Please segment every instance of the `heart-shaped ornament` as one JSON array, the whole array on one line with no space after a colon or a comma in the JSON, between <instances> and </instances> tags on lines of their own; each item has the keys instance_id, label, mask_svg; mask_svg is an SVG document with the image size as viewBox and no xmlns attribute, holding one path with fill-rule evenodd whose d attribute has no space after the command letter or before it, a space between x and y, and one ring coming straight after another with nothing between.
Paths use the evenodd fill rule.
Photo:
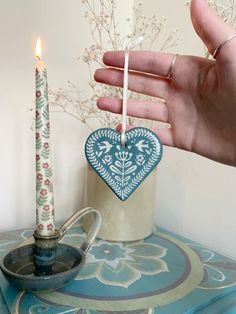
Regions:
<instances>
[{"instance_id":1,"label":"heart-shaped ornament","mask_svg":"<svg viewBox=\"0 0 236 314\"><path fill-rule=\"evenodd\" d=\"M151 172L159 162L162 156L162 145L158 137L149 129L141 127L137 127L126 132L126 142L125 146L121 146L121 134L114 129L106 128L99 129L90 134L85 145L85 152L88 162L97 173L121 200L126 200Z\"/></svg>"}]
</instances>

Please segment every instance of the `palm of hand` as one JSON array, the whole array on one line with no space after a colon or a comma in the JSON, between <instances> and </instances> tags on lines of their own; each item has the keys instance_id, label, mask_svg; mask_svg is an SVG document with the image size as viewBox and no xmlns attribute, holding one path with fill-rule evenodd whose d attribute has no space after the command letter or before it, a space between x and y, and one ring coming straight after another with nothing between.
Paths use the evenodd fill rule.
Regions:
<instances>
[{"instance_id":1,"label":"palm of hand","mask_svg":"<svg viewBox=\"0 0 236 314\"><path fill-rule=\"evenodd\" d=\"M232 106L232 103L236 103L236 92L234 88L236 80L230 67L224 64L220 64L214 61L208 60L202 58L182 56L178 61L178 65L174 74L173 80L170 84L169 92L166 98L168 115L168 121L171 125L166 144L197 153L223 163L231 164L235 164L236 160L236 141L233 134L236 134L236 106Z\"/></svg>"},{"instance_id":2,"label":"palm of hand","mask_svg":"<svg viewBox=\"0 0 236 314\"><path fill-rule=\"evenodd\" d=\"M132 116L150 119L169 123L171 127L163 129L153 129L165 145L172 146L199 154L220 162L231 165L236 165L236 141L233 136L236 132L236 99L236 75L232 69L232 64L222 61L215 61L193 56L178 56L174 67L171 80L165 78L166 72L166 64L170 64L171 56L158 53L142 52L133 52L131 60L131 69L136 71L129 73L129 89L148 95L159 97L165 99L165 104L140 101L130 101L128 107L128 114ZM95 79L100 82L121 87L123 83L123 72L118 69L123 67L123 53L119 52L105 54L104 60L107 65L111 65L118 68L108 68L96 70ZM98 105L100 109L117 113L121 113L122 101L104 97L98 100ZM140 58L145 61L140 63Z\"/></svg>"},{"instance_id":3,"label":"palm of hand","mask_svg":"<svg viewBox=\"0 0 236 314\"><path fill-rule=\"evenodd\" d=\"M173 62L173 54L146 51L130 53L129 67L131 71L129 77L129 89L141 93L164 99L165 103L158 101L154 103L146 101L129 101L128 115L170 123L171 127L163 129L154 129L164 144L197 153L214 160L236 166L236 63L233 58L236 48L236 34L234 29L222 21L208 5L206 0L191 0L190 8L192 23L197 33L207 47L208 51L216 57L216 61L190 56L179 56L171 69L172 79L167 79L168 68ZM98 69L95 74L95 80L102 83L118 86L123 86L123 72L119 69L124 67L124 52L115 51L104 54L104 63L112 68ZM98 108L121 114L122 101L105 97L98 100Z\"/></svg>"}]
</instances>

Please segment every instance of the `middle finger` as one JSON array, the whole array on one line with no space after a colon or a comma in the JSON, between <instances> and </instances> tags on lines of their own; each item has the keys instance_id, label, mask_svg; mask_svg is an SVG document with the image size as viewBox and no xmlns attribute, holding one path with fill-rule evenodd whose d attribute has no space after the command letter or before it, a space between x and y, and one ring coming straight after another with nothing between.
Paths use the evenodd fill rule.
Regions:
<instances>
[{"instance_id":1,"label":"middle finger","mask_svg":"<svg viewBox=\"0 0 236 314\"><path fill-rule=\"evenodd\" d=\"M130 71L129 74L128 88L133 91L147 95L166 99L169 91L170 85L168 80L164 80L158 77L159 76L149 75L149 74ZM96 70L94 77L97 82L103 83L120 87L123 87L123 71L119 69L109 68L104 68Z\"/></svg>"}]
</instances>

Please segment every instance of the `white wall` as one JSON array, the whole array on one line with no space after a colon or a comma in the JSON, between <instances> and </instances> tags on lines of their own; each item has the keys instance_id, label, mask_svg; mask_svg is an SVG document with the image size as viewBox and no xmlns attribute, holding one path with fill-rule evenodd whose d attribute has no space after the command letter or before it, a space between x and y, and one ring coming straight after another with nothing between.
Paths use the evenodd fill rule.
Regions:
<instances>
[{"instance_id":1,"label":"white wall","mask_svg":"<svg viewBox=\"0 0 236 314\"><path fill-rule=\"evenodd\" d=\"M84 16L84 7L80 0L42 0L38 1L26 0L19 1L9 0L0 0L0 36L1 40L0 59L0 138L1 146L0 169L1 173L0 194L0 230L24 227L34 224L35 217L34 172L34 133L30 130L33 120L33 112L28 110L33 107L34 91L34 58L33 44L39 34L45 43L44 58L48 66L49 85L52 90L66 86L67 79L81 85L89 78L85 68L76 59L91 42L91 36ZM169 148L165 148L163 160L159 166L156 221L162 226L210 246L225 253L236 257L236 213L235 187L236 183L236 169L215 163L198 156ZM89 130L75 119L60 113L51 113L52 144L56 216L58 221L70 215L73 210L83 205L83 176L85 160L83 146ZM156 14L161 17L166 16L167 20L164 32L168 32L173 28L179 28L180 44L170 51L185 54L194 54L203 55L204 50L199 39L194 35L189 16L189 10L185 5L185 0L148 0L144 2L144 14ZM124 18L125 14L130 15L133 1L118 0L119 19ZM120 23L121 31L125 31L122 27L123 23ZM165 37L165 33L160 35Z\"/></svg>"},{"instance_id":2,"label":"white wall","mask_svg":"<svg viewBox=\"0 0 236 314\"><path fill-rule=\"evenodd\" d=\"M226 254L236 257L236 199L235 195L236 179L236 169L232 167L222 165L199 156L171 148L166 147L164 151L164 155L159 167L159 173L157 183L157 197L156 222L161 226L211 247ZM179 44L169 51L181 54L195 54L200 56L204 56L204 49L202 43L194 31L190 19L189 8L185 5L186 1L174 0L163 1L161 0L149 0L144 3L143 14L153 14L154 6L158 15L167 17L166 26L162 35L164 37L174 28L178 28ZM229 4L229 1L220 1L223 3ZM172 7L176 7L175 11Z\"/></svg>"},{"instance_id":3,"label":"white wall","mask_svg":"<svg viewBox=\"0 0 236 314\"><path fill-rule=\"evenodd\" d=\"M1 72L0 77L0 104L1 108L0 125L0 140L2 144L0 169L2 178L0 191L1 207L0 229L3 230L31 225L35 222L34 139L34 133L31 129L34 116L34 112L28 110L34 106L34 68L35 64L34 51L35 39L40 35L44 44L44 59L47 64L48 70L49 85L52 90L66 85L68 78L76 84L84 79L79 70L77 57L83 50L87 43L89 35L88 27L85 23L83 7L80 1L72 0L68 2L61 0L39 1L24 0L19 2L13 0L7 1L1 0L0 5L0 18L1 22L0 35L1 40L0 61ZM83 186L82 182L84 158L83 147L85 137L88 133L88 129L69 116L53 113L51 117L51 135L53 158L54 181L56 216L58 221L70 215L75 208L82 205Z\"/></svg>"},{"instance_id":4,"label":"white wall","mask_svg":"<svg viewBox=\"0 0 236 314\"><path fill-rule=\"evenodd\" d=\"M31 129L34 117L34 112L29 110L34 107L35 81L34 74L35 68L34 47L37 36L40 36L43 42L43 60L47 63L49 88L56 91L61 87L66 89L68 80L86 89L89 76L86 66L78 61L78 57L83 53L84 49L93 43L88 23L84 16L86 10L81 0L41 0L37 1L27 0L16 1L12 0L0 0L0 36L1 40L0 59L0 106L1 110L0 121L0 142L2 142L0 164L1 179L0 188L0 231L33 225L35 221L35 192L34 133ZM84 143L89 132L88 128L77 120L65 114L52 112L51 117L51 133L52 155L56 217L57 221L63 220L71 215L74 210L82 206L83 200L85 159L84 154ZM120 32L126 31L123 14L124 9L128 16L131 16L133 1L123 0L117 4L118 28Z\"/></svg>"}]
</instances>

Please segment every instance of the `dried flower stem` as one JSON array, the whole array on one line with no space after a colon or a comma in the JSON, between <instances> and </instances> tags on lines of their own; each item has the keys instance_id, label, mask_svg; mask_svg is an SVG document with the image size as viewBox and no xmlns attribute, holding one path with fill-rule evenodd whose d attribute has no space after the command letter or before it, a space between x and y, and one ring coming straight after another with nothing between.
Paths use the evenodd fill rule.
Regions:
<instances>
[{"instance_id":1,"label":"dried flower stem","mask_svg":"<svg viewBox=\"0 0 236 314\"><path fill-rule=\"evenodd\" d=\"M102 67L102 56L105 50L120 50L124 49L124 43L128 43L132 39L136 38L141 35L145 36L145 44L148 49L152 49L153 45L157 42L159 35L166 25L166 18L158 19L155 15L151 17L142 15L142 4L140 3L133 8L134 20L134 25L132 25L129 17L126 18L127 28L131 31L123 36L118 32L118 24L116 21L116 0L82 0L86 10L85 17L88 22L93 43L89 47L85 48L83 55L79 57L80 61L87 65L89 76L88 87L85 92L79 87L69 82L67 87L54 91L49 91L50 100L50 104L53 111L65 113L77 119L81 122L85 124L91 129L98 127L113 127L120 123L120 116L111 113L98 110L95 103L100 96L108 96L118 98L122 98L122 89L110 86L96 84L93 79L93 72L98 67ZM176 46L178 41L177 30L173 30L167 37L162 45L160 45L160 50L165 50ZM151 126L150 121L129 117L129 124ZM148 98L138 93L130 92L130 98L137 99ZM142 44L139 49L143 49Z\"/></svg>"}]
</instances>

